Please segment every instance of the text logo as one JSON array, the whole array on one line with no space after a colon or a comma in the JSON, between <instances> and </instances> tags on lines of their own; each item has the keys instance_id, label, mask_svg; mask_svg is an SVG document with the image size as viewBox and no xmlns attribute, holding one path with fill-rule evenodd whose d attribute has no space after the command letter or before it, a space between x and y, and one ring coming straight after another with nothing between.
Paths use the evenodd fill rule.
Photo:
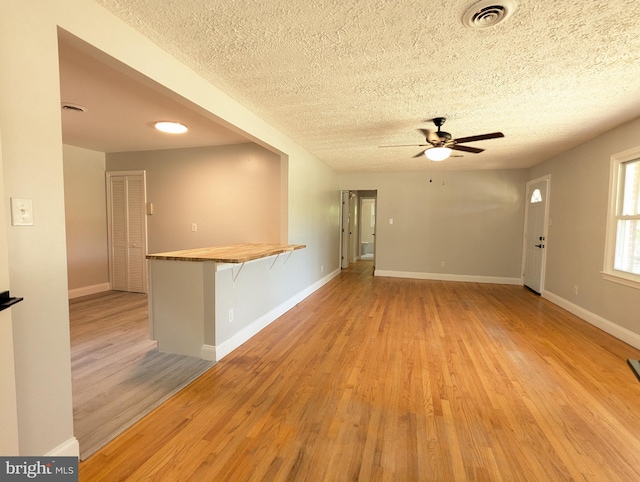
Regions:
<instances>
[{"instance_id":1,"label":"text logo","mask_svg":"<svg viewBox=\"0 0 640 482\"><path fill-rule=\"evenodd\" d=\"M78 482L78 457L0 457L0 482L37 481L62 482Z\"/></svg>"}]
</instances>

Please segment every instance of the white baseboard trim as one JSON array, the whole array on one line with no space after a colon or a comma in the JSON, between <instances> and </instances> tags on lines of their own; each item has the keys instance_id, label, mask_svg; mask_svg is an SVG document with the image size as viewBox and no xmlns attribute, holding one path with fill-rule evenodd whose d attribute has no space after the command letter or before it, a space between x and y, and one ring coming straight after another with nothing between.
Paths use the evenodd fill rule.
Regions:
<instances>
[{"instance_id":1,"label":"white baseboard trim","mask_svg":"<svg viewBox=\"0 0 640 482\"><path fill-rule=\"evenodd\" d=\"M542 297L566 310L618 339L640 350L640 335L618 325L563 298L546 290L542 295Z\"/></svg>"},{"instance_id":2,"label":"white baseboard trim","mask_svg":"<svg viewBox=\"0 0 640 482\"><path fill-rule=\"evenodd\" d=\"M216 355L217 351L215 346L209 345L203 345L201 349L201 351L200 358L211 361L217 361Z\"/></svg>"},{"instance_id":3,"label":"white baseboard trim","mask_svg":"<svg viewBox=\"0 0 640 482\"><path fill-rule=\"evenodd\" d=\"M378 270L376 269L373 276L387 277L430 280L447 281L465 282L486 283L497 284L518 285L522 285L522 278L495 277L468 275L462 275L439 273L406 272L400 271Z\"/></svg>"},{"instance_id":4,"label":"white baseboard trim","mask_svg":"<svg viewBox=\"0 0 640 482\"><path fill-rule=\"evenodd\" d=\"M47 457L66 456L75 457L79 457L80 453L78 440L74 436L58 446L44 455Z\"/></svg>"},{"instance_id":5,"label":"white baseboard trim","mask_svg":"<svg viewBox=\"0 0 640 482\"><path fill-rule=\"evenodd\" d=\"M309 287L299 294L303 296L300 301L313 293L333 279L341 274L341 268L338 268L321 279Z\"/></svg>"},{"instance_id":6,"label":"white baseboard trim","mask_svg":"<svg viewBox=\"0 0 640 482\"><path fill-rule=\"evenodd\" d=\"M94 294L110 290L110 283L106 283L98 284L84 287L70 290L68 291L68 295L69 299L77 298L83 296Z\"/></svg>"},{"instance_id":7,"label":"white baseboard trim","mask_svg":"<svg viewBox=\"0 0 640 482\"><path fill-rule=\"evenodd\" d=\"M337 276L340 274L341 270L337 269L309 287L260 317L227 340L207 350L208 356L212 353L215 357L214 361L219 361L224 357L240 346L285 313ZM211 347L208 345L203 345L203 354L206 347ZM205 358L209 360L212 358Z\"/></svg>"}]
</instances>

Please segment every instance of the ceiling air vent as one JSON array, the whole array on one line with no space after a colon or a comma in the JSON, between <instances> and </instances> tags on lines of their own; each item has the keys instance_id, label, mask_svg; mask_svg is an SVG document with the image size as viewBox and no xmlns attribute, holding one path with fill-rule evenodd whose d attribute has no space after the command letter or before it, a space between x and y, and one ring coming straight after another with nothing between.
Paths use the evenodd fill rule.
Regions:
<instances>
[{"instance_id":1,"label":"ceiling air vent","mask_svg":"<svg viewBox=\"0 0 640 482\"><path fill-rule=\"evenodd\" d=\"M515 11L516 7L515 1L511 0L482 0L469 7L462 17L462 21L465 26L476 29L485 29L497 25L505 20Z\"/></svg>"},{"instance_id":2,"label":"ceiling air vent","mask_svg":"<svg viewBox=\"0 0 640 482\"><path fill-rule=\"evenodd\" d=\"M87 112L88 109L86 107L76 104L69 103L65 103L63 102L61 107L63 111L82 112Z\"/></svg>"}]
</instances>

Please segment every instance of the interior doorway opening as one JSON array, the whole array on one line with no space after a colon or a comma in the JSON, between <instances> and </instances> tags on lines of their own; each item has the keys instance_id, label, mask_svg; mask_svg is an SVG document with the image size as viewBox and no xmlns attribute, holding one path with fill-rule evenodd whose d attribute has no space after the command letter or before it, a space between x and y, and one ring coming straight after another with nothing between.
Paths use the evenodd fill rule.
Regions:
<instances>
[{"instance_id":1,"label":"interior doorway opening","mask_svg":"<svg viewBox=\"0 0 640 482\"><path fill-rule=\"evenodd\" d=\"M376 201L375 197L371 198L367 197L360 197L360 214L359 233L360 255L360 259L374 259L375 243L376 210L375 209Z\"/></svg>"},{"instance_id":2,"label":"interior doorway opening","mask_svg":"<svg viewBox=\"0 0 640 482\"><path fill-rule=\"evenodd\" d=\"M375 267L376 245L376 222L377 200L377 190L351 190L342 192L341 265L343 269L360 260L372 261Z\"/></svg>"}]
</instances>

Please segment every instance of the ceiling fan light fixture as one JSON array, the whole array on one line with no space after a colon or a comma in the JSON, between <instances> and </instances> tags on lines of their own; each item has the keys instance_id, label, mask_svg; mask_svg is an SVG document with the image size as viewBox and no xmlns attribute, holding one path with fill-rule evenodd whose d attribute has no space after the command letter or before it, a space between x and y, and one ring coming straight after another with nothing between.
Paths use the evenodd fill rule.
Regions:
<instances>
[{"instance_id":1,"label":"ceiling fan light fixture","mask_svg":"<svg viewBox=\"0 0 640 482\"><path fill-rule=\"evenodd\" d=\"M451 149L446 147L435 147L424 150L424 154L429 160L438 162L447 159L451 154Z\"/></svg>"},{"instance_id":2,"label":"ceiling fan light fixture","mask_svg":"<svg viewBox=\"0 0 640 482\"><path fill-rule=\"evenodd\" d=\"M169 121L159 121L155 123L155 128L160 131L165 133L176 134L186 133L188 129L186 125L177 122Z\"/></svg>"}]
</instances>

